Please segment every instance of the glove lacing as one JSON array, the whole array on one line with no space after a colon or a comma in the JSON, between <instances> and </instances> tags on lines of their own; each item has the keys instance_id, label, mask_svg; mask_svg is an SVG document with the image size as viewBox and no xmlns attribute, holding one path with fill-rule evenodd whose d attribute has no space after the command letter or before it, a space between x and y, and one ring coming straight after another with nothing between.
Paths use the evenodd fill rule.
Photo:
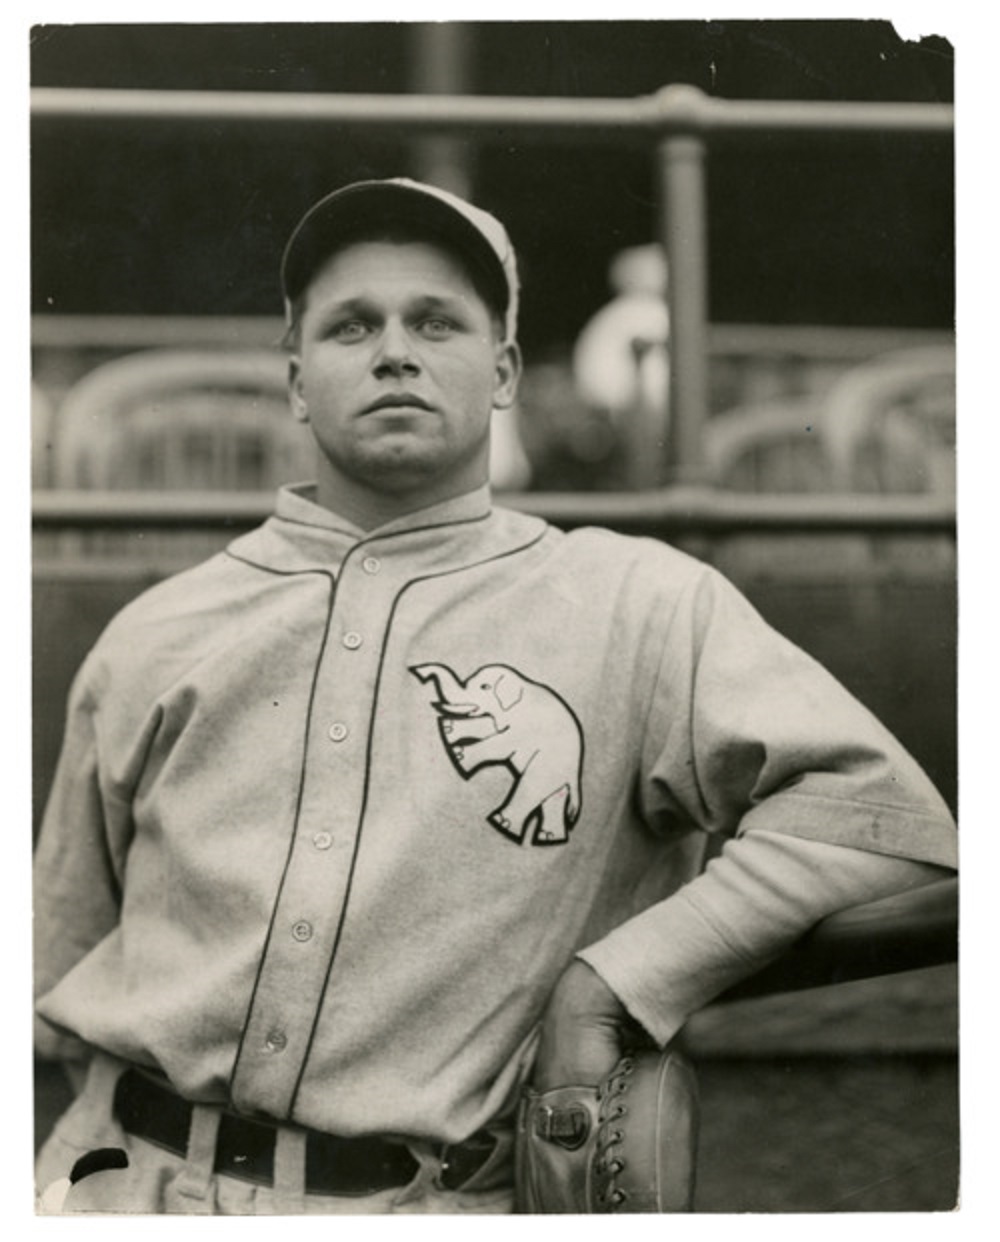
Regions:
<instances>
[{"instance_id":1,"label":"glove lacing","mask_svg":"<svg viewBox=\"0 0 1000 1242\"><path fill-rule=\"evenodd\" d=\"M625 1163L621 1148L624 1133L616 1123L627 1114L626 1096L629 1086L629 1079L635 1070L635 1060L625 1055L598 1090L599 1110L593 1170L595 1180L596 1202L599 1211L614 1212L622 1208L629 1196L617 1182L618 1175L625 1169Z\"/></svg>"}]
</instances>

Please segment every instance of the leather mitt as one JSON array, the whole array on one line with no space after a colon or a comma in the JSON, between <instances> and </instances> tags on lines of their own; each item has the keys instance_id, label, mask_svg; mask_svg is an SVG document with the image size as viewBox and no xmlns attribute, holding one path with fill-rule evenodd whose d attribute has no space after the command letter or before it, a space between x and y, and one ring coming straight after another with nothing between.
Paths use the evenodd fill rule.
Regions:
<instances>
[{"instance_id":1,"label":"leather mitt","mask_svg":"<svg viewBox=\"0 0 1000 1242\"><path fill-rule=\"evenodd\" d=\"M520 1103L515 1138L516 1211L529 1214L633 1212L638 1213L685 1212L692 1210L698 1127L697 1085L692 1065L677 1049L669 1045L664 1051L646 1050L627 1053L599 1087L571 1086L540 1092L525 1087Z\"/></svg>"}]
</instances>

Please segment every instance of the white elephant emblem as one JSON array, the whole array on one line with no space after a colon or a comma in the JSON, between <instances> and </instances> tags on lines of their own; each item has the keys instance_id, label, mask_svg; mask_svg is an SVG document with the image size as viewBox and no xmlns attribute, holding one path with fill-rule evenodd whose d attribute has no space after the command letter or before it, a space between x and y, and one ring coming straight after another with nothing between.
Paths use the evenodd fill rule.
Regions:
<instances>
[{"instance_id":1,"label":"white elephant emblem","mask_svg":"<svg viewBox=\"0 0 1000 1242\"><path fill-rule=\"evenodd\" d=\"M555 691L505 665L486 665L463 681L443 664L422 664L409 669L419 681L436 685L438 698L431 704L438 714L439 732L450 760L465 780L487 765L505 765L515 777L505 800L487 815L488 822L500 832L520 843L528 839L535 845L564 844L580 815L583 748L583 733L573 711Z\"/></svg>"}]
</instances>

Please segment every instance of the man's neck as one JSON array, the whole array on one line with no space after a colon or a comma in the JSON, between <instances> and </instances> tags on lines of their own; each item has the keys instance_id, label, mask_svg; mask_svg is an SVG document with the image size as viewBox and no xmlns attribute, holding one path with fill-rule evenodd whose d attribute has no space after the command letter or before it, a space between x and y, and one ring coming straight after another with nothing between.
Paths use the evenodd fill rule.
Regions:
<instances>
[{"instance_id":1,"label":"man's neck","mask_svg":"<svg viewBox=\"0 0 1000 1242\"><path fill-rule=\"evenodd\" d=\"M316 490L316 502L361 530L366 532L432 506L478 490L488 480L475 478L459 478L441 484L409 489L398 493L373 490L341 476L335 476L321 469L319 473Z\"/></svg>"}]
</instances>

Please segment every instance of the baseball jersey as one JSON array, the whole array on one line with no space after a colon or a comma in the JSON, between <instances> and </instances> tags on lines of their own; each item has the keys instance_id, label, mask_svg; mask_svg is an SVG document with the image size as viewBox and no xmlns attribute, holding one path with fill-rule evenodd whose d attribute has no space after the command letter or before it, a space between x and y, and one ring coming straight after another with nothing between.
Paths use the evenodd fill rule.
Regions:
<instances>
[{"instance_id":1,"label":"baseball jersey","mask_svg":"<svg viewBox=\"0 0 1000 1242\"><path fill-rule=\"evenodd\" d=\"M711 568L663 544L590 528L564 534L537 518L492 507L486 488L364 533L313 502L307 488L286 488L271 519L208 561L145 592L111 622L80 670L71 695L65 741L38 847L35 918L41 1044L50 1050L80 1042L164 1071L183 1095L346 1135L382 1132L458 1141L510 1109L532 1053L540 1010L572 954L608 946L640 976L670 954L655 915L702 868L706 844L756 832L953 865L955 829L944 803L914 761L818 664L769 628L741 595Z\"/></svg>"}]
</instances>

